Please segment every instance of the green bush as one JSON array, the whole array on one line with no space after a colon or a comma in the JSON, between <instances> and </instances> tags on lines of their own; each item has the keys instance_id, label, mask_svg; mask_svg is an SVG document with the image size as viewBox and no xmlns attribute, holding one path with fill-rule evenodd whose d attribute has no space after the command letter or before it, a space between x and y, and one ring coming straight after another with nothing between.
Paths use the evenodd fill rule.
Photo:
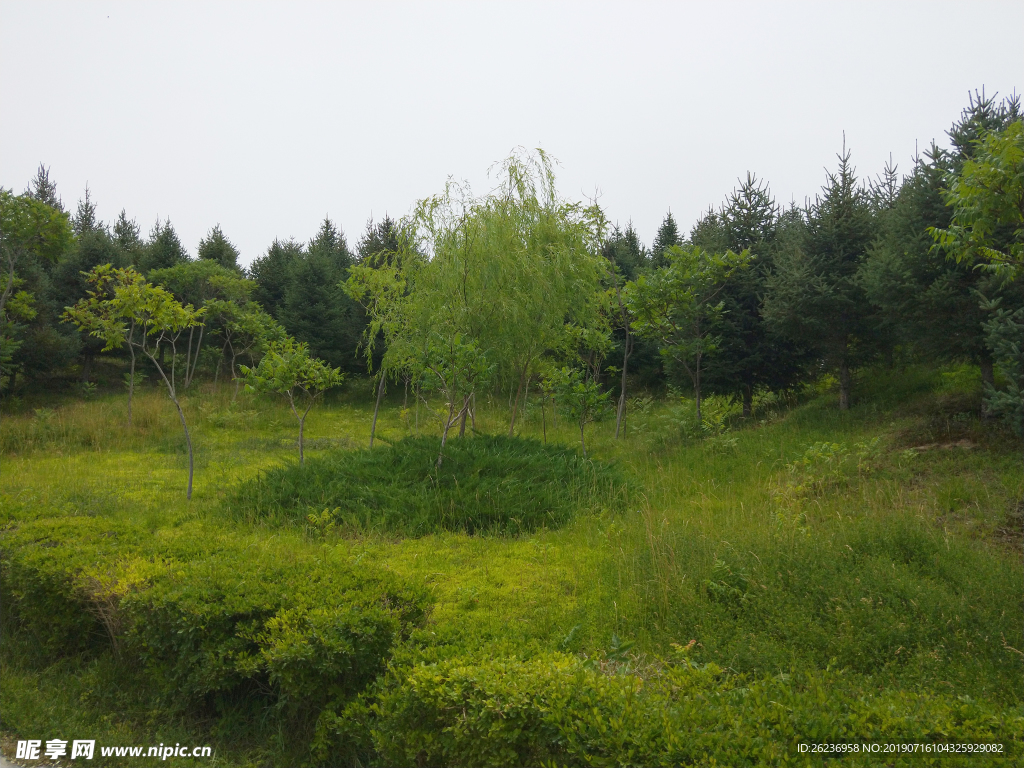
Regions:
<instances>
[{"instance_id":1,"label":"green bush","mask_svg":"<svg viewBox=\"0 0 1024 768\"><path fill-rule=\"evenodd\" d=\"M102 518L80 517L41 518L34 521L11 525L0 533L0 598L5 608L5 622L13 621L32 635L36 645L44 654L58 656L103 648L117 629L112 607L104 597L103 577L125 552L138 549L144 533L138 528Z\"/></svg>"},{"instance_id":2,"label":"green bush","mask_svg":"<svg viewBox=\"0 0 1024 768\"><path fill-rule=\"evenodd\" d=\"M307 550L295 551L194 525L152 534L140 527L99 518L77 517L33 520L4 530L0 542L5 619L12 629L29 633L47 657L112 648L114 655L129 662L125 674L144 669L164 707L179 710L199 706L222 712L233 705L260 702L312 723L324 707L342 705L382 673L393 649L424 616L428 598L423 588L411 588L390 572L351 564Z\"/></svg>"},{"instance_id":3,"label":"green bush","mask_svg":"<svg viewBox=\"0 0 1024 768\"><path fill-rule=\"evenodd\" d=\"M590 665L570 656L551 654L525 661L513 658L472 661L461 659L397 670L376 704L378 718L373 735L382 765L483 766L522 765L712 765L747 766L817 764L823 762L798 753L797 744L828 742L1002 742L1007 755L1019 755L1024 741L1024 718L1003 719L996 710L966 697L923 695L901 692L878 694L858 678L835 673L782 675L758 679L728 674L715 665L698 666L684 660L642 677L629 673L628 667ZM885 764L933 764L940 760L917 757L887 760ZM878 764L879 755L865 760L854 755L844 765ZM942 765L967 764L944 758Z\"/></svg>"},{"instance_id":4,"label":"green bush","mask_svg":"<svg viewBox=\"0 0 1024 768\"><path fill-rule=\"evenodd\" d=\"M249 520L293 521L324 530L325 509L332 528L363 532L377 530L416 536L445 530L472 533L514 534L561 526L579 512L622 507L628 490L626 479L612 466L582 458L576 451L519 438L481 436L449 441L441 469L435 467L439 441L431 438L406 438L391 446L354 452L338 451L264 473L257 479L243 484L230 503L233 513Z\"/></svg>"}]
</instances>

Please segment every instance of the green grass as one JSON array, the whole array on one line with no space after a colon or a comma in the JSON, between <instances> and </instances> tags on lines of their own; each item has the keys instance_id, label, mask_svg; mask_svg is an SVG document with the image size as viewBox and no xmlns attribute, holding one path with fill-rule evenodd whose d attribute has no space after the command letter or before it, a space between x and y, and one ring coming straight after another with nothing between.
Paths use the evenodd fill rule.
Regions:
<instances>
[{"instance_id":1,"label":"green grass","mask_svg":"<svg viewBox=\"0 0 1024 768\"><path fill-rule=\"evenodd\" d=\"M231 513L251 523L266 520L300 523L321 534L337 530L354 536L375 532L416 536L447 531L460 531L470 534L522 534L563 525L577 515L622 510L628 498L627 479L603 462L584 459L575 451L529 439L484 435L453 441L446 446L442 465L437 467L438 441L431 437L407 437L389 446L353 451L331 450L301 465L297 462L267 471L244 483L225 505Z\"/></svg>"},{"instance_id":2,"label":"green grass","mask_svg":"<svg viewBox=\"0 0 1024 768\"><path fill-rule=\"evenodd\" d=\"M631 641L630 667L641 671L672 660L674 644L687 646L693 664L717 664L726 674L763 680L794 672L840 676L831 695L851 708L867 690L883 696L922 696L944 707L960 695L983 701L1009 724L1024 716L1019 682L1024 671L1020 506L1024 485L1017 444L978 417L977 399L951 376L924 369L864 377L854 409L840 414L828 392L793 408L766 407L747 423L731 415L725 439L689 440L664 402L630 413L625 438L616 441L610 421L588 426L588 454L631 480L623 508L575 489L531 488L525 499L575 499L560 522L500 537L469 535L474 526L401 525L309 525L309 510L342 507L354 492L406 476L384 506L422 509L437 501L416 486L430 471L402 475L403 457L432 453L437 430L426 409L403 409L397 399L385 404L377 430L389 444L366 452L373 406L366 394L350 390L313 409L307 422L307 471L323 480L310 497L278 496L272 514L245 515L235 500L275 478L297 478L297 423L280 401L230 397L230 388L191 394L185 409L195 436L197 468L193 501L184 501L186 455L172 405L154 389L140 395L133 429L124 424L124 396L100 396L91 402L33 403L0 424L0 526L40 517L86 515L129 521L155 533L174 529L219 532L356 564L375 565L430 591L433 607L400 659L533 658L556 650L599 661L614 656L613 637ZM5 624L6 639L0 652L0 714L6 734L37 738L91 728L118 744L184 740L218 744L221 765L273 764L290 740L271 711L257 722L183 714L165 722L139 680L117 693L123 673L105 656L43 659L19 653L19 629ZM544 456L567 457L578 445L578 431L531 404L517 429L522 442L492 441L493 446L531 445L522 477ZM472 453L487 440L455 438L442 470L456 476L457 454L482 467L477 488L458 490L473 500L504 491L491 459ZM476 428L483 434L507 433L507 408L481 399ZM839 443L842 460L799 463L809 445ZM541 475L554 483L560 474L557 464Z\"/></svg>"}]
</instances>

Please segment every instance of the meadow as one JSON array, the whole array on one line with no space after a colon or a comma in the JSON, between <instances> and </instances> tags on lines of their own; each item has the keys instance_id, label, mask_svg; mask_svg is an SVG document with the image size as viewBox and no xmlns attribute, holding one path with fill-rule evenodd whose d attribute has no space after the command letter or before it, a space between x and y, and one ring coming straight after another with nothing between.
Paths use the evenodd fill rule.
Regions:
<instances>
[{"instance_id":1,"label":"meadow","mask_svg":"<svg viewBox=\"0 0 1024 768\"><path fill-rule=\"evenodd\" d=\"M129 429L124 393L29 395L5 406L0 424L0 538L4 607L0 661L0 726L5 755L16 738L93 738L104 744L210 743L216 754L202 765L817 765L823 757L798 752L797 744L815 742L1000 742L1008 765L1024 753L1024 628L1022 542L1024 483L1018 442L982 417L976 370L909 367L862 372L853 408L841 413L827 383L790 399L760 398L750 419L723 399L708 401L703 424L694 424L691 401L670 394L631 400L624 437L615 440L613 418L587 426L588 462L578 456L579 428L532 398L512 440L487 437L507 433L508 410L500 396L479 399L474 428L451 440L451 458L437 470L426 462L439 428L428 407L390 393L377 424L377 444L368 452L373 403L367 382L353 382L312 410L305 427L306 467L298 468L297 424L284 402L200 384L184 400L195 449L195 491L185 501L186 455L177 413L155 387L138 393ZM204 589L228 605L232 584L258 566L260 609L233 623L205 610ZM928 764L941 758L854 754L847 765ZM331 609L355 613L334 646L322 639ZM420 463L405 492L397 465L405 455ZM942 765L977 765L977 757L942 757ZM193 679L201 667L222 684ZM362 488L368 495L350 509L344 505ZM195 640L166 640L175 631Z\"/></svg>"}]
</instances>

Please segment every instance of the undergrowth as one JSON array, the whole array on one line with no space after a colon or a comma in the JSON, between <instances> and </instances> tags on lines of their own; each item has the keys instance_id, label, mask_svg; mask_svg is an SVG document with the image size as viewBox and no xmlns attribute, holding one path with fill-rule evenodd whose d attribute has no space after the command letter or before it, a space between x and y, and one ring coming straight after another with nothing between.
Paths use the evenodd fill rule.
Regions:
<instances>
[{"instance_id":1,"label":"undergrowth","mask_svg":"<svg viewBox=\"0 0 1024 768\"><path fill-rule=\"evenodd\" d=\"M529 439L482 435L448 442L442 466L436 467L438 443L435 438L411 437L372 450L330 451L308 461L271 469L242 484L226 505L234 515L247 521L292 522L305 525L312 535L385 533L418 536L443 531L514 535L561 526L580 513L622 510L628 497L629 484L623 474L605 461L584 459L574 450Z\"/></svg>"}]
</instances>

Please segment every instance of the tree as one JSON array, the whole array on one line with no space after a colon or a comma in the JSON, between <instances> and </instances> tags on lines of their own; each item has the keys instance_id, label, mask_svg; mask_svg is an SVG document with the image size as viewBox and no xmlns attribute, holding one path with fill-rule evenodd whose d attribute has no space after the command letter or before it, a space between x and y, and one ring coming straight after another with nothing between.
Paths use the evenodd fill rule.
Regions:
<instances>
[{"instance_id":1,"label":"tree","mask_svg":"<svg viewBox=\"0 0 1024 768\"><path fill-rule=\"evenodd\" d=\"M682 245L682 240L680 236L677 224L670 210L666 215L656 235L651 247L650 256L650 263L655 268L664 266L668 263L665 254L670 247Z\"/></svg>"},{"instance_id":2,"label":"tree","mask_svg":"<svg viewBox=\"0 0 1024 768\"><path fill-rule=\"evenodd\" d=\"M101 351L109 351L127 346L130 356L127 410L129 428L133 419L132 412L136 362L136 351L142 340L136 337L141 330L138 317L141 306L139 301L144 293L144 278L131 267L123 268L106 263L96 265L85 274L86 295L78 299L73 306L66 306L63 317L66 321L74 323L81 331L102 341Z\"/></svg>"},{"instance_id":3,"label":"tree","mask_svg":"<svg viewBox=\"0 0 1024 768\"><path fill-rule=\"evenodd\" d=\"M815 351L827 369L838 374L840 391L839 410L849 409L851 386L851 371L875 355L878 330L872 310L857 275L874 236L874 224L868 194L857 182L848 151L844 147L836 174L829 172L823 192L804 214L805 223L790 230L795 237L784 244L776 256L774 272L768 280L763 313L769 323L799 346Z\"/></svg>"},{"instance_id":4,"label":"tree","mask_svg":"<svg viewBox=\"0 0 1024 768\"><path fill-rule=\"evenodd\" d=\"M228 299L211 299L206 302L207 316L217 324L216 331L223 339L222 355L228 357L230 375L235 384L233 398L237 396L239 381L237 359L247 355L251 364L256 365L256 357L265 352L270 343L283 341L287 335L284 328L256 303L251 301L242 303Z\"/></svg>"},{"instance_id":5,"label":"tree","mask_svg":"<svg viewBox=\"0 0 1024 768\"><path fill-rule=\"evenodd\" d=\"M16 367L15 356L26 340L25 333L31 330L23 323L38 320L49 290L49 281L46 272L68 249L73 241L73 233L66 213L28 195L15 196L11 191L0 188L0 294L0 374L8 372L12 385ZM57 360L54 347L41 342L35 351ZM56 334L48 317L42 329L51 335Z\"/></svg>"},{"instance_id":6,"label":"tree","mask_svg":"<svg viewBox=\"0 0 1024 768\"><path fill-rule=\"evenodd\" d=\"M150 272L148 277L150 281L169 290L179 302L201 308L214 299L223 299L241 303L247 301L253 288L251 282L240 275L238 271L225 267L213 260L200 260L183 262L171 267ZM207 324L206 319L190 328L187 345L186 360L191 362L186 367L182 388L187 389L193 382L200 357Z\"/></svg>"},{"instance_id":7,"label":"tree","mask_svg":"<svg viewBox=\"0 0 1024 768\"><path fill-rule=\"evenodd\" d=\"M239 253L237 249L224 235L218 223L209 232L205 238L201 239L198 249L198 255L200 260L212 260L227 269L238 270L238 261Z\"/></svg>"},{"instance_id":8,"label":"tree","mask_svg":"<svg viewBox=\"0 0 1024 768\"><path fill-rule=\"evenodd\" d=\"M285 296L296 264L303 257L303 246L293 240L285 241L275 240L264 255L257 258L251 263L248 272L249 278L256 283L252 298L274 317L278 319L285 300Z\"/></svg>"},{"instance_id":9,"label":"tree","mask_svg":"<svg viewBox=\"0 0 1024 768\"><path fill-rule=\"evenodd\" d=\"M602 390L594 379L584 370L573 367L563 367L552 372L545 383L545 389L555 393L570 416L578 424L580 431L582 455L587 458L584 429L586 425L600 418L602 411L606 408L610 393Z\"/></svg>"},{"instance_id":10,"label":"tree","mask_svg":"<svg viewBox=\"0 0 1024 768\"><path fill-rule=\"evenodd\" d=\"M57 193L56 183L49 179L49 170L44 164L40 163L36 175L29 183L25 191L25 196L40 202L62 213L65 212L60 198Z\"/></svg>"},{"instance_id":11,"label":"tree","mask_svg":"<svg viewBox=\"0 0 1024 768\"><path fill-rule=\"evenodd\" d=\"M793 344L773 333L763 317L762 302L768 275L772 272L778 241L779 209L767 185L750 172L727 198L718 212L711 210L698 221L691 232L690 243L713 252L749 250L750 256L748 268L734 272L727 282L721 295L723 310L716 332L719 337L717 353L709 359L704 380L707 390L736 397L742 402L744 416L751 416L754 391L759 388L784 389L792 385L801 372L803 360Z\"/></svg>"},{"instance_id":12,"label":"tree","mask_svg":"<svg viewBox=\"0 0 1024 768\"><path fill-rule=\"evenodd\" d=\"M255 368L240 366L247 380L246 389L250 391L275 393L284 395L299 424L299 437L298 441L300 464L304 463L304 422L315 401L327 390L342 383L344 376L340 370L331 368L318 359L310 357L308 345L287 337L283 340L271 342L265 354ZM297 397L305 406L301 416L296 406Z\"/></svg>"},{"instance_id":13,"label":"tree","mask_svg":"<svg viewBox=\"0 0 1024 768\"><path fill-rule=\"evenodd\" d=\"M186 498L191 499L194 471L192 442L179 396L177 370L179 347L183 333L201 324L205 310L181 304L164 288L150 284L134 269L117 270L102 265L93 271L96 288L94 294L68 310L68 317L97 337L105 339L110 349L126 343L147 356L160 376L181 420L187 443L189 470ZM170 348L170 361L165 365L161 360L164 348ZM187 356L185 362L186 372L192 364Z\"/></svg>"},{"instance_id":14,"label":"tree","mask_svg":"<svg viewBox=\"0 0 1024 768\"><path fill-rule=\"evenodd\" d=\"M358 261L360 265L375 268L387 263L399 251L403 238L401 224L386 214L382 221L375 224L372 217L368 220L366 230L357 247Z\"/></svg>"},{"instance_id":15,"label":"tree","mask_svg":"<svg viewBox=\"0 0 1024 768\"><path fill-rule=\"evenodd\" d=\"M122 253L128 264L138 268L142 257L144 244L140 235L140 228L134 220L128 219L126 212L122 209L113 227L112 236L114 243Z\"/></svg>"},{"instance_id":16,"label":"tree","mask_svg":"<svg viewBox=\"0 0 1024 768\"><path fill-rule=\"evenodd\" d=\"M140 260L139 268L145 275L154 270L168 268L189 261L189 257L168 218L163 224L157 220L143 249Z\"/></svg>"},{"instance_id":17,"label":"tree","mask_svg":"<svg viewBox=\"0 0 1024 768\"><path fill-rule=\"evenodd\" d=\"M86 233L98 230L105 230L103 223L99 221L96 215L96 206L91 199L91 194L88 185L86 185L83 198L79 201L76 213L72 220L72 226L74 231L77 236L81 236Z\"/></svg>"},{"instance_id":18,"label":"tree","mask_svg":"<svg viewBox=\"0 0 1024 768\"><path fill-rule=\"evenodd\" d=\"M634 328L638 334L658 340L662 346L662 353L683 368L693 385L698 422L701 420L702 376L705 359L716 350L720 341L713 331L725 308L720 297L730 276L738 270L748 268L750 252L715 254L694 246L672 246L664 254L667 265L641 277L626 287L626 306L635 317Z\"/></svg>"},{"instance_id":19,"label":"tree","mask_svg":"<svg viewBox=\"0 0 1024 768\"><path fill-rule=\"evenodd\" d=\"M955 257L958 262L980 263L1017 275L1024 269L1024 122L1018 119L999 131L986 133L979 139L974 157L965 162L961 171L953 180L946 196L947 204L954 210L949 229L935 229L934 234L938 243Z\"/></svg>"}]
</instances>

